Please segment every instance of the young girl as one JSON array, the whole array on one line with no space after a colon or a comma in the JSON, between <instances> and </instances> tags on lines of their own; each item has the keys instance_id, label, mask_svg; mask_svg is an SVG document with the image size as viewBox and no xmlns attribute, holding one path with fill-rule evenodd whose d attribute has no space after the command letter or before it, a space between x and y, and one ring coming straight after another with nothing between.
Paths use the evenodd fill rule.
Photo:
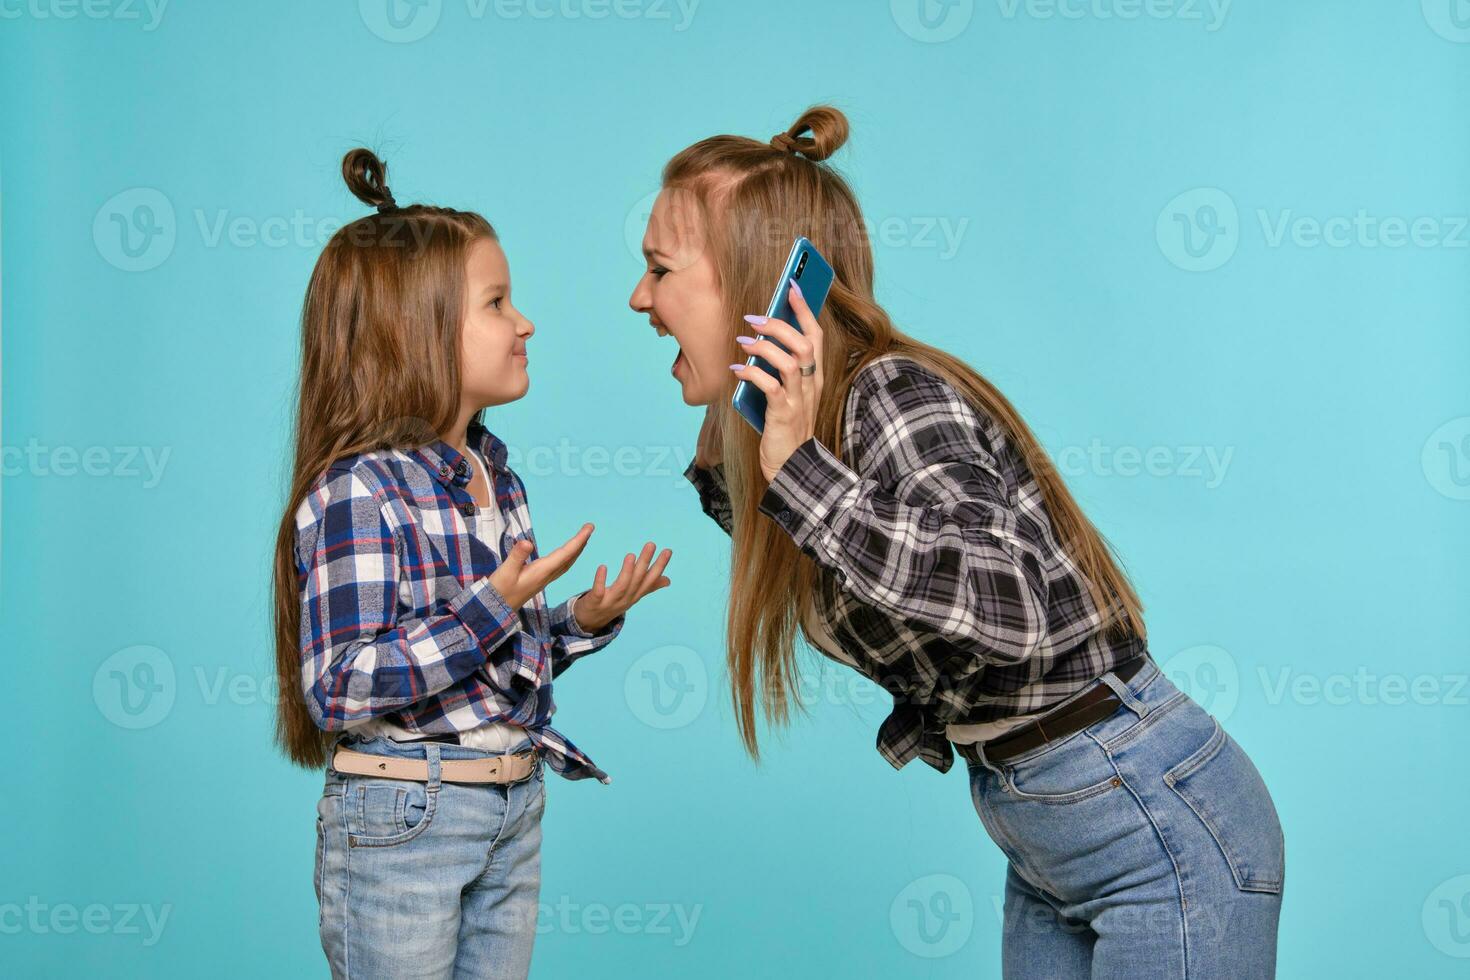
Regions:
<instances>
[{"instance_id":1,"label":"young girl","mask_svg":"<svg viewBox=\"0 0 1470 980\"><path fill-rule=\"evenodd\" d=\"M617 636L628 607L670 582L663 574L672 554L648 543L610 585L600 565L591 589L550 609L541 591L575 562L593 530L590 524L548 555L537 556L523 483L506 465L506 446L480 423L481 409L519 399L529 389L527 343L535 328L512 304L508 264L492 226L479 214L419 205L398 208L385 182L385 165L364 148L344 157L343 176L354 195L378 210L336 232L316 264L304 302L301 374L291 490L276 545L275 578L279 706L277 742L294 763L326 770L318 812L315 878L321 940L334 977L526 977L529 968L538 898L544 763L568 779L608 777L551 724L553 677Z\"/></svg>"}]
</instances>

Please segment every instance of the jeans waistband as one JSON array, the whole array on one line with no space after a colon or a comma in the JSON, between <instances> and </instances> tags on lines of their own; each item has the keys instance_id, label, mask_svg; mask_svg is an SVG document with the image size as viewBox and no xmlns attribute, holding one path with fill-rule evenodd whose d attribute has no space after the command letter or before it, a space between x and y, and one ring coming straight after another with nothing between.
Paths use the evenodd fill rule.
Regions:
<instances>
[{"instance_id":1,"label":"jeans waistband","mask_svg":"<svg viewBox=\"0 0 1470 980\"><path fill-rule=\"evenodd\" d=\"M1110 688L1120 705L1136 709L1141 705L1135 693L1143 690L1160 671L1149 655L1144 653L1112 668L1047 710L1037 721L1021 727L1025 729L1038 722L1045 730L1048 719L1066 713L1069 707L1089 692L1103 686ZM998 738L986 743L974 744L959 743L955 745L956 752L969 762L984 765L990 764L982 757L984 746L1002 742L1013 736L1015 732L1006 732ZM1074 732L1055 738L1049 738L1045 743L1026 750L1014 759L1006 759L1007 764L1019 761L1046 750L1050 746L1071 736ZM1137 669L1125 682L1118 676L1119 672L1127 673L1129 667Z\"/></svg>"}]
</instances>

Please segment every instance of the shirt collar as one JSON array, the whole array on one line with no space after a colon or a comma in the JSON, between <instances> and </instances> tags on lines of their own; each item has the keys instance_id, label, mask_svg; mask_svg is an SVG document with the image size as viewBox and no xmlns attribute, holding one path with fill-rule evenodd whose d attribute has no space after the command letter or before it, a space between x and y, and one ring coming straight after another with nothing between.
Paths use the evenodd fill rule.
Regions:
<instances>
[{"instance_id":1,"label":"shirt collar","mask_svg":"<svg viewBox=\"0 0 1470 980\"><path fill-rule=\"evenodd\" d=\"M438 439L412 452L432 473L442 485L463 487L469 483L472 477L471 462L457 449L442 439ZM507 456L507 447L479 421L478 416L469 423L466 440L470 446L478 449L496 471L503 469Z\"/></svg>"}]
</instances>

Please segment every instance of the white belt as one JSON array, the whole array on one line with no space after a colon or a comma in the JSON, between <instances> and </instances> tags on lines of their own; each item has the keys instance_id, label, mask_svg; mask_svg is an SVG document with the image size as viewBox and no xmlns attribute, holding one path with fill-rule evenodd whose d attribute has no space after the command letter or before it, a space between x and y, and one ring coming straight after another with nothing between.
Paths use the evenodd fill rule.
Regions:
<instances>
[{"instance_id":1,"label":"white belt","mask_svg":"<svg viewBox=\"0 0 1470 980\"><path fill-rule=\"evenodd\" d=\"M529 777L535 769L536 753L526 752L521 754L493 756L471 759L441 759L439 764L441 782L506 784L519 782ZM428 760L365 753L345 748L339 745L332 756L332 768L339 772L384 778L428 782L430 778Z\"/></svg>"}]
</instances>

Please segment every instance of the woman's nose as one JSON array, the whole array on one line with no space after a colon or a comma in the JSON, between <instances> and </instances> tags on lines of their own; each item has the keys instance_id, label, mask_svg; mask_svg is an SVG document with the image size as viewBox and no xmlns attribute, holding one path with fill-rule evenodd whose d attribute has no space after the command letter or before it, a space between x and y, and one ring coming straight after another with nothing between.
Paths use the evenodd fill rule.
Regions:
<instances>
[{"instance_id":1,"label":"woman's nose","mask_svg":"<svg viewBox=\"0 0 1470 980\"><path fill-rule=\"evenodd\" d=\"M634 312L645 313L651 308L651 291L647 285L648 276L646 272L639 280L629 299L629 306Z\"/></svg>"}]
</instances>

